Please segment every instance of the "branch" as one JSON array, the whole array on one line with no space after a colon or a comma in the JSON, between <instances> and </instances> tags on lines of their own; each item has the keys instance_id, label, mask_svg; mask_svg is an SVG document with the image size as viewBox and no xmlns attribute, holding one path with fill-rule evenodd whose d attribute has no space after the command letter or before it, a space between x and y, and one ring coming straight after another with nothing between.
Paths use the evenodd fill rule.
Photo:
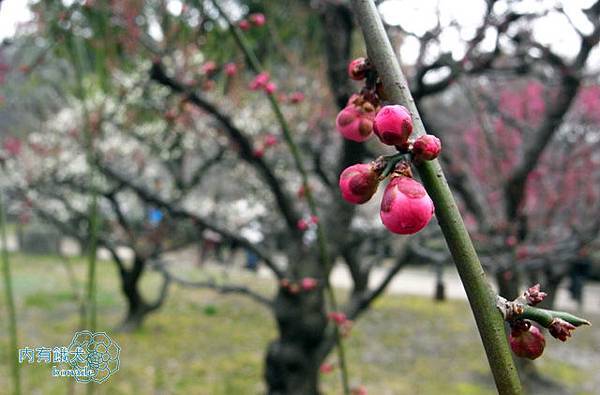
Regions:
<instances>
[{"instance_id":1,"label":"branch","mask_svg":"<svg viewBox=\"0 0 600 395\"><path fill-rule=\"evenodd\" d=\"M347 309L346 310L348 318L354 320L367 309L369 308L373 301L379 297L385 290L394 277L401 269L405 267L408 262L409 248L405 248L397 257L395 263L388 271L379 284L374 289L366 291L357 295L351 300Z\"/></svg>"},{"instance_id":2,"label":"branch","mask_svg":"<svg viewBox=\"0 0 600 395\"><path fill-rule=\"evenodd\" d=\"M271 258L261 249L246 239L238 236L227 230L219 227L208 222L203 218L189 211L171 204L143 187L136 184L127 177L120 174L112 169L108 166L98 163L99 170L104 174L122 183L134 191L142 200L164 208L174 217L189 219L198 226L215 232L219 234L224 238L234 242L256 253L274 273L279 278L283 278L284 274Z\"/></svg>"},{"instance_id":3,"label":"branch","mask_svg":"<svg viewBox=\"0 0 600 395\"><path fill-rule=\"evenodd\" d=\"M154 62L150 72L150 78L160 84L169 88L174 92L184 95L186 100L214 116L224 128L232 140L236 142L239 148L239 153L241 158L255 167L262 176L272 192L288 227L294 235L299 236L298 230L296 226L299 216L292 204L292 200L281 187L282 183L278 180L273 172L263 159L255 155L251 141L232 122L229 117L224 114L214 105L195 93L187 90L184 86L167 76L162 66L159 62Z\"/></svg>"},{"instance_id":4,"label":"branch","mask_svg":"<svg viewBox=\"0 0 600 395\"><path fill-rule=\"evenodd\" d=\"M166 281L171 281L182 286L194 288L200 288L211 289L223 294L227 294L231 293L244 295L249 297L253 300L266 306L272 308L274 304L272 300L244 286L238 285L223 285L217 284L214 280L198 281L193 281L178 277L168 271L165 266L164 262L157 260L151 262L151 268L159 272L165 277Z\"/></svg>"},{"instance_id":5,"label":"branch","mask_svg":"<svg viewBox=\"0 0 600 395\"><path fill-rule=\"evenodd\" d=\"M417 168L427 191L434 203L437 218L466 291L488 358L489 363L499 392L504 395L523 393L505 334L503 321L495 306L494 292L489 284L455 202L438 161L422 163ZM392 103L402 104L407 107L413 118L415 136L427 134L406 81L387 36L377 9L372 0L352 0L353 8L363 32L369 58L382 80L387 95Z\"/></svg>"}]
</instances>

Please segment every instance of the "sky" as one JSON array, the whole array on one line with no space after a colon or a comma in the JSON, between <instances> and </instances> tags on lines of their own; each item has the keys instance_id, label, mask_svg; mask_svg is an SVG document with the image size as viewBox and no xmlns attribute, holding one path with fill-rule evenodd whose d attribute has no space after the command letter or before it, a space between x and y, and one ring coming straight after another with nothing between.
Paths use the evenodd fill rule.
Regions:
<instances>
[{"instance_id":1,"label":"sky","mask_svg":"<svg viewBox=\"0 0 600 395\"><path fill-rule=\"evenodd\" d=\"M0 13L0 42L5 38L11 37L14 35L18 25L32 19L32 15L27 6L28 1L22 0L3 0L1 4Z\"/></svg>"}]
</instances>

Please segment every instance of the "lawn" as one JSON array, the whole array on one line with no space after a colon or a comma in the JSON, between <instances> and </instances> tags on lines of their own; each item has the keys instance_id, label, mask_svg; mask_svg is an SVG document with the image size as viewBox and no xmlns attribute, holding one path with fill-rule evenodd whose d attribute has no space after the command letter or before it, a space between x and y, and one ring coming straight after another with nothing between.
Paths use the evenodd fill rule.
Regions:
<instances>
[{"instance_id":1,"label":"lawn","mask_svg":"<svg viewBox=\"0 0 600 395\"><path fill-rule=\"evenodd\" d=\"M274 323L266 308L240 296L222 296L211 291L173 287L166 305L146 321L142 329L134 333L119 333L115 331L124 311L124 300L120 295L115 268L111 262L99 261L98 330L106 330L121 346L121 368L106 383L96 386L97 394L198 394L223 395L263 393L262 374L263 353L267 344L276 334ZM364 384L371 394L495 394L494 388L479 338L466 302L435 303L425 297L387 296L377 302L373 309L357 323L347 343L352 385ZM57 258L14 254L12 260L18 315L21 347L68 345L78 325L78 309L65 267ZM545 375L563 383L565 394L597 394L600 383L597 370L600 360L600 333L593 327L579 330L567 345L548 337L545 354L536 364ZM51 394L84 393L84 384L69 385L67 379L50 377L51 364L24 364L21 369L25 394ZM0 297L0 394L8 388L7 343L7 326L5 321L4 292ZM340 394L336 370L322 377L324 394ZM234 274L235 279L249 282L266 293L273 293L272 285L249 274ZM73 259L72 263L80 290L86 268L82 260ZM143 286L150 297L155 290L159 280L152 272L145 278ZM188 278L203 275L196 269L181 269ZM591 316L592 322L600 322L600 316Z\"/></svg>"}]
</instances>

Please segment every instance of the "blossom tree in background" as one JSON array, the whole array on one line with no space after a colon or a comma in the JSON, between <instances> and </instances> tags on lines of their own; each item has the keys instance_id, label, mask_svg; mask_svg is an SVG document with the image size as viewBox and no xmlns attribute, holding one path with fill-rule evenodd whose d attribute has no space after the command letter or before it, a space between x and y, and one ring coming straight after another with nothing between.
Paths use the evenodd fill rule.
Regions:
<instances>
[{"instance_id":1,"label":"blossom tree in background","mask_svg":"<svg viewBox=\"0 0 600 395\"><path fill-rule=\"evenodd\" d=\"M266 351L265 376L270 394L318 394L319 368L359 316L366 312L407 262L427 254L422 238L431 228L401 242L386 231L408 234L426 227L433 213L431 201L406 167L389 151L398 145L401 154L425 161L439 154L439 139L409 140L408 126L393 131L394 126L410 123L406 111L396 109L389 131L383 118L386 98L371 69L362 79L360 63L350 63L354 22L351 9L345 2L228 2L222 6L206 1L189 2L175 12L159 1L76 2L68 6L54 1L41 1L34 6L45 51L51 48L55 57L84 65L81 74L74 76L91 94L96 126L93 163L102 180L103 197L114 188L142 206L158 208L171 219L193 224L196 236L209 229L225 240L252 250L270 270L279 287L269 304L279 332ZM543 14L521 13L507 1L507 10L494 10L494 1L486 1L487 12L476 35L465 43L467 49L459 59L429 49L444 28L439 26L420 38L422 51L412 72L413 92L427 122L445 146L440 158L450 173L449 181L461 198L464 213L474 218L473 231L482 235L482 247L495 260L498 246L514 248L523 242L509 224L520 223L528 175L538 166L580 87L589 53L598 42L598 28L582 42L577 60L557 62L561 58L523 34L524 22L543 18ZM494 133L494 138L513 145L484 158L487 162L502 152L515 157L505 167L504 183L490 185L483 165L470 168L460 159L483 154L487 124L500 117L504 105L492 93L494 76L501 74L534 80L539 72L556 83L557 95L547 96L550 102L536 105L537 117L531 135L509 141L516 127ZM466 84L471 95L490 96L489 103L477 97L473 103L484 108L486 120L453 114L440 92L454 99L453 86ZM330 275L334 261L346 266L353 282L350 296L337 304L328 292ZM370 274L393 243L398 251L380 283L370 283ZM362 203L386 175L392 178L382 194L360 208L347 202ZM69 189L94 187L85 180L66 177L52 187ZM261 242L252 242L241 230L247 225L240 218L254 223L264 237ZM488 30L497 33L496 47L490 51L480 46ZM403 204L413 204L419 213L406 224ZM500 189L501 203L489 205L487 192ZM515 153L516 141L541 143ZM104 97L126 97L126 101L101 104ZM448 74L431 82L430 75L441 69ZM287 16L292 9L299 19L291 27ZM517 81L504 98L520 93ZM504 45L517 40L520 52ZM507 111L506 116L525 123L529 118L519 118ZM523 326L515 337L535 330ZM208 172L196 180L194 174L202 168ZM468 103L463 103L464 114L473 114ZM501 206L502 213L497 217L492 210ZM598 12L597 5L587 12L591 16ZM342 357L339 371L345 371Z\"/></svg>"}]
</instances>

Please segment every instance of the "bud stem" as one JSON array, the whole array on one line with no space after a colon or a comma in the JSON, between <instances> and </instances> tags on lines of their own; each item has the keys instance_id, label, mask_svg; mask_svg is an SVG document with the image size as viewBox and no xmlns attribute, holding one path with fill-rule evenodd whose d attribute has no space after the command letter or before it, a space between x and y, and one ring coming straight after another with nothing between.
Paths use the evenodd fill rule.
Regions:
<instances>
[{"instance_id":1,"label":"bud stem","mask_svg":"<svg viewBox=\"0 0 600 395\"><path fill-rule=\"evenodd\" d=\"M511 321L519 319L528 319L536 322L547 329L555 318L559 318L577 327L584 325L592 325L589 321L566 312L550 310L536 307L514 301L509 301L500 296L497 296L497 306L506 320Z\"/></svg>"}]
</instances>

